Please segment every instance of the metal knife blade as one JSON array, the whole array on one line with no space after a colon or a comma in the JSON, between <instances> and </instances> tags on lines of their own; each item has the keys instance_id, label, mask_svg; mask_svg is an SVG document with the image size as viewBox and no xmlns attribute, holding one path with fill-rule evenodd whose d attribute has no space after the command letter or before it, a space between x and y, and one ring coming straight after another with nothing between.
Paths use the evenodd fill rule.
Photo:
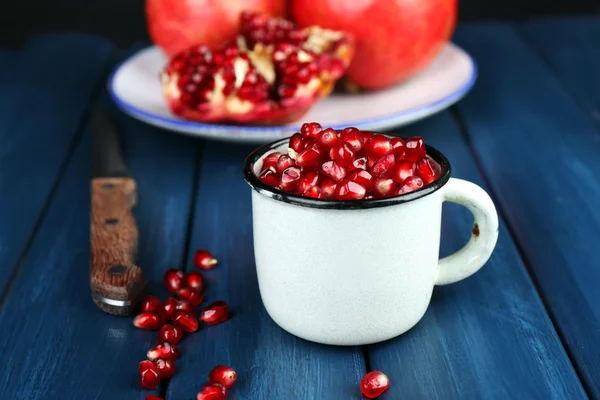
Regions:
<instances>
[{"instance_id":1,"label":"metal knife blade","mask_svg":"<svg viewBox=\"0 0 600 400\"><path fill-rule=\"evenodd\" d=\"M122 153L116 128L106 113L97 106L92 112L91 120L93 135L92 168L93 172L92 187L91 241L90 283L94 302L103 310L114 315L129 315L134 309L145 288L146 283L141 270L135 263L138 244L138 231L131 210L136 201L136 182L129 175Z\"/></svg>"}]
</instances>

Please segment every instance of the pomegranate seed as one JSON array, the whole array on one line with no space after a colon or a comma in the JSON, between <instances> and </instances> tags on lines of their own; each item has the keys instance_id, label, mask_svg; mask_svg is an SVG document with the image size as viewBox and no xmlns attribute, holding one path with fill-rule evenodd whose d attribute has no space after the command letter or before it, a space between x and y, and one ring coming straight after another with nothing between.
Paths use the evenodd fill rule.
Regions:
<instances>
[{"instance_id":1,"label":"pomegranate seed","mask_svg":"<svg viewBox=\"0 0 600 400\"><path fill-rule=\"evenodd\" d=\"M290 156L286 155L282 155L277 162L276 167L276 171L280 174L286 169L295 164L295 162Z\"/></svg>"},{"instance_id":2,"label":"pomegranate seed","mask_svg":"<svg viewBox=\"0 0 600 400\"><path fill-rule=\"evenodd\" d=\"M431 183L438 177L438 173L433 163L429 158L426 157L417 162L416 167L418 174L422 179L426 185Z\"/></svg>"},{"instance_id":3,"label":"pomegranate seed","mask_svg":"<svg viewBox=\"0 0 600 400\"><path fill-rule=\"evenodd\" d=\"M360 387L362 394L366 397L370 399L378 397L388 389L390 384L389 379L385 374L379 371L372 371L364 376L361 381Z\"/></svg>"},{"instance_id":4,"label":"pomegranate seed","mask_svg":"<svg viewBox=\"0 0 600 400\"><path fill-rule=\"evenodd\" d=\"M333 146L329 152L329 157L339 165L344 167L351 166L354 160L354 153L351 148L351 146L347 143L344 143Z\"/></svg>"},{"instance_id":5,"label":"pomegranate seed","mask_svg":"<svg viewBox=\"0 0 600 400\"><path fill-rule=\"evenodd\" d=\"M227 391L227 387L226 389L225 386L220 383L216 382L209 382L204 385L204 389L217 387L223 394L224 395L226 395Z\"/></svg>"},{"instance_id":6,"label":"pomegranate seed","mask_svg":"<svg viewBox=\"0 0 600 400\"><path fill-rule=\"evenodd\" d=\"M382 178L391 176L393 174L396 163L395 158L393 154L389 154L389 155L381 157L373 166L371 169L371 172L373 176Z\"/></svg>"},{"instance_id":7,"label":"pomegranate seed","mask_svg":"<svg viewBox=\"0 0 600 400\"><path fill-rule=\"evenodd\" d=\"M357 128L349 127L342 130L340 134L340 138L343 142L348 144L353 152L357 152L361 150L363 146L363 139L360 134L360 132Z\"/></svg>"},{"instance_id":8,"label":"pomegranate seed","mask_svg":"<svg viewBox=\"0 0 600 400\"><path fill-rule=\"evenodd\" d=\"M397 159L399 159L403 157L405 153L405 143L402 138L394 138L390 140L390 141L392 148L392 152L396 158Z\"/></svg>"},{"instance_id":9,"label":"pomegranate seed","mask_svg":"<svg viewBox=\"0 0 600 400\"><path fill-rule=\"evenodd\" d=\"M147 352L147 358L153 361L159 358L173 360L178 359L179 353L175 345L168 342L161 342L155 346Z\"/></svg>"},{"instance_id":10,"label":"pomegranate seed","mask_svg":"<svg viewBox=\"0 0 600 400\"><path fill-rule=\"evenodd\" d=\"M364 147L365 151L369 156L374 157L378 159L391 153L392 149L392 146L389 139L384 136L379 134L375 134L369 139L365 142Z\"/></svg>"},{"instance_id":11,"label":"pomegranate seed","mask_svg":"<svg viewBox=\"0 0 600 400\"><path fill-rule=\"evenodd\" d=\"M209 387L205 387L202 391L197 394L197 400L224 400L225 398L225 394L223 394L222 390L216 386L212 385Z\"/></svg>"},{"instance_id":12,"label":"pomegranate seed","mask_svg":"<svg viewBox=\"0 0 600 400\"><path fill-rule=\"evenodd\" d=\"M196 289L189 287L183 287L178 293L179 299L188 301L192 306L197 306L201 304L204 300L204 295Z\"/></svg>"},{"instance_id":13,"label":"pomegranate seed","mask_svg":"<svg viewBox=\"0 0 600 400\"><path fill-rule=\"evenodd\" d=\"M194 272L190 272L185 275L185 281L186 285L190 287L199 291L203 291L202 290L204 286L204 281L203 277L199 272L193 271Z\"/></svg>"},{"instance_id":14,"label":"pomegranate seed","mask_svg":"<svg viewBox=\"0 0 600 400\"><path fill-rule=\"evenodd\" d=\"M221 365L217 365L213 370L211 370L208 376L210 382L222 384L226 389L230 389L236 383L237 377L235 370L230 367L225 366Z\"/></svg>"},{"instance_id":15,"label":"pomegranate seed","mask_svg":"<svg viewBox=\"0 0 600 400\"><path fill-rule=\"evenodd\" d=\"M359 184L365 188L367 192L371 192L373 188L373 183L374 179L372 175L367 171L358 169L359 170L354 170L347 174L347 180L353 181Z\"/></svg>"},{"instance_id":16,"label":"pomegranate seed","mask_svg":"<svg viewBox=\"0 0 600 400\"><path fill-rule=\"evenodd\" d=\"M164 399L158 396L151 394L150 394L146 396L145 400L164 400Z\"/></svg>"},{"instance_id":17,"label":"pomegranate seed","mask_svg":"<svg viewBox=\"0 0 600 400\"><path fill-rule=\"evenodd\" d=\"M371 138L374 134L374 133L367 131L359 131L359 135L363 144Z\"/></svg>"},{"instance_id":18,"label":"pomegranate seed","mask_svg":"<svg viewBox=\"0 0 600 400\"><path fill-rule=\"evenodd\" d=\"M224 322L228 319L229 315L229 308L227 304L223 301L216 301L205 308L201 313L200 318L206 325L213 326Z\"/></svg>"},{"instance_id":19,"label":"pomegranate seed","mask_svg":"<svg viewBox=\"0 0 600 400\"><path fill-rule=\"evenodd\" d=\"M175 314L173 321L176 325L180 326L185 332L192 333L197 331L199 327L199 322L197 318L191 313L183 310L178 310Z\"/></svg>"},{"instance_id":20,"label":"pomegranate seed","mask_svg":"<svg viewBox=\"0 0 600 400\"><path fill-rule=\"evenodd\" d=\"M303 150L299 153L296 161L299 166L304 167L317 167L321 162L323 158L323 154L322 152L315 143L315 144Z\"/></svg>"},{"instance_id":21,"label":"pomegranate seed","mask_svg":"<svg viewBox=\"0 0 600 400\"><path fill-rule=\"evenodd\" d=\"M323 196L327 198L328 197L332 197L335 191L336 186L336 182L331 179L328 178L324 178L321 183L320 187L322 191Z\"/></svg>"},{"instance_id":22,"label":"pomegranate seed","mask_svg":"<svg viewBox=\"0 0 600 400\"><path fill-rule=\"evenodd\" d=\"M290 139L289 144L289 148L293 149L296 153L300 152L303 148L303 138L301 134L299 133L295 133Z\"/></svg>"},{"instance_id":23,"label":"pomegranate seed","mask_svg":"<svg viewBox=\"0 0 600 400\"><path fill-rule=\"evenodd\" d=\"M219 261L207 250L202 249L196 251L194 255L194 265L200 269L209 270L213 268Z\"/></svg>"},{"instance_id":24,"label":"pomegranate seed","mask_svg":"<svg viewBox=\"0 0 600 400\"><path fill-rule=\"evenodd\" d=\"M159 299L155 296L151 295L147 295L144 299L141 304L141 310L144 312L155 312L161 308L161 303Z\"/></svg>"},{"instance_id":25,"label":"pomegranate seed","mask_svg":"<svg viewBox=\"0 0 600 400\"><path fill-rule=\"evenodd\" d=\"M419 137L412 137L407 139L405 143L405 157L407 160L415 162L425 157L426 155L426 150L423 138Z\"/></svg>"},{"instance_id":26,"label":"pomegranate seed","mask_svg":"<svg viewBox=\"0 0 600 400\"><path fill-rule=\"evenodd\" d=\"M346 175L346 169L338 164L334 161L328 161L322 164L321 169L325 175L329 177L335 181L338 182L344 179Z\"/></svg>"},{"instance_id":27,"label":"pomegranate seed","mask_svg":"<svg viewBox=\"0 0 600 400\"><path fill-rule=\"evenodd\" d=\"M401 161L397 166L393 174L393 178L397 183L401 184L408 178L415 174L415 164L410 161Z\"/></svg>"},{"instance_id":28,"label":"pomegranate seed","mask_svg":"<svg viewBox=\"0 0 600 400\"><path fill-rule=\"evenodd\" d=\"M368 156L367 159L367 169L370 170L372 169L375 164L378 160L377 158L372 157Z\"/></svg>"},{"instance_id":29,"label":"pomegranate seed","mask_svg":"<svg viewBox=\"0 0 600 400\"><path fill-rule=\"evenodd\" d=\"M307 189L313 186L318 184L319 176L318 172L314 169L304 169L301 174L300 179L298 183L298 191L303 194Z\"/></svg>"},{"instance_id":30,"label":"pomegranate seed","mask_svg":"<svg viewBox=\"0 0 600 400\"><path fill-rule=\"evenodd\" d=\"M282 173L280 187L283 190L289 192L295 192L299 181L300 180L301 172L300 168L296 167L289 167Z\"/></svg>"},{"instance_id":31,"label":"pomegranate seed","mask_svg":"<svg viewBox=\"0 0 600 400\"><path fill-rule=\"evenodd\" d=\"M263 162L262 166L261 171L262 172L269 169L270 168L275 166L278 160L282 153L276 152L270 154L263 158Z\"/></svg>"},{"instance_id":32,"label":"pomegranate seed","mask_svg":"<svg viewBox=\"0 0 600 400\"><path fill-rule=\"evenodd\" d=\"M398 191L398 194L403 194L411 192L419 189L423 187L424 186L424 182L423 181L420 177L416 176L413 176L406 179Z\"/></svg>"},{"instance_id":33,"label":"pomegranate seed","mask_svg":"<svg viewBox=\"0 0 600 400\"><path fill-rule=\"evenodd\" d=\"M268 169L261 172L258 178L264 183L270 186L277 187L279 184L279 177L278 177L274 167L272 167Z\"/></svg>"},{"instance_id":34,"label":"pomegranate seed","mask_svg":"<svg viewBox=\"0 0 600 400\"><path fill-rule=\"evenodd\" d=\"M161 315L154 312L143 312L136 316L133 321L134 326L138 328L149 330L155 330L161 327L165 323L164 319Z\"/></svg>"},{"instance_id":35,"label":"pomegranate seed","mask_svg":"<svg viewBox=\"0 0 600 400\"><path fill-rule=\"evenodd\" d=\"M178 326L170 324L164 324L160 329L158 335L158 342L167 342L174 345L178 344L183 338L183 333L182 329Z\"/></svg>"},{"instance_id":36,"label":"pomegranate seed","mask_svg":"<svg viewBox=\"0 0 600 400\"><path fill-rule=\"evenodd\" d=\"M374 182L373 191L374 197L387 197L392 195L396 192L397 188L397 184L390 178L377 178Z\"/></svg>"},{"instance_id":37,"label":"pomegranate seed","mask_svg":"<svg viewBox=\"0 0 600 400\"><path fill-rule=\"evenodd\" d=\"M328 128L327 128L320 133L319 141L324 147L329 148L333 147L334 146L338 143L338 138L337 134L334 129Z\"/></svg>"},{"instance_id":38,"label":"pomegranate seed","mask_svg":"<svg viewBox=\"0 0 600 400\"><path fill-rule=\"evenodd\" d=\"M159 373L158 368L153 362L148 360L145 360L139 363L139 369L140 383L143 388L148 389L155 389L158 385L160 381Z\"/></svg>"},{"instance_id":39,"label":"pomegranate seed","mask_svg":"<svg viewBox=\"0 0 600 400\"><path fill-rule=\"evenodd\" d=\"M163 306L164 314L167 320L171 320L175 312L178 301L176 298L171 297L165 301L165 303Z\"/></svg>"},{"instance_id":40,"label":"pomegranate seed","mask_svg":"<svg viewBox=\"0 0 600 400\"><path fill-rule=\"evenodd\" d=\"M339 200L359 200L364 198L366 194L366 189L361 185L355 182L347 180L344 180L337 185L334 197Z\"/></svg>"},{"instance_id":41,"label":"pomegranate seed","mask_svg":"<svg viewBox=\"0 0 600 400\"><path fill-rule=\"evenodd\" d=\"M159 377L162 379L168 379L172 377L175 372L175 364L172 360L160 358L157 359L153 361L156 365L158 369Z\"/></svg>"},{"instance_id":42,"label":"pomegranate seed","mask_svg":"<svg viewBox=\"0 0 600 400\"><path fill-rule=\"evenodd\" d=\"M355 169L359 169L366 170L367 168L367 157L364 153L360 152L362 153L356 154L355 159L352 164Z\"/></svg>"},{"instance_id":43,"label":"pomegranate seed","mask_svg":"<svg viewBox=\"0 0 600 400\"><path fill-rule=\"evenodd\" d=\"M324 197L323 193L320 187L316 186L311 186L302 194L305 195L303 196L312 198L319 199Z\"/></svg>"},{"instance_id":44,"label":"pomegranate seed","mask_svg":"<svg viewBox=\"0 0 600 400\"><path fill-rule=\"evenodd\" d=\"M182 271L174 269L169 269L165 274L164 279L164 283L168 291L172 293L177 293L182 285L183 279L185 275Z\"/></svg>"},{"instance_id":45,"label":"pomegranate seed","mask_svg":"<svg viewBox=\"0 0 600 400\"><path fill-rule=\"evenodd\" d=\"M322 130L322 126L318 123L313 122L311 123L304 123L301 128L301 134L305 137L311 137L315 139L318 139L319 134Z\"/></svg>"},{"instance_id":46,"label":"pomegranate seed","mask_svg":"<svg viewBox=\"0 0 600 400\"><path fill-rule=\"evenodd\" d=\"M175 313L177 311L186 311L193 314L195 313L194 307L189 301L185 300L179 300L176 305L175 309Z\"/></svg>"}]
</instances>

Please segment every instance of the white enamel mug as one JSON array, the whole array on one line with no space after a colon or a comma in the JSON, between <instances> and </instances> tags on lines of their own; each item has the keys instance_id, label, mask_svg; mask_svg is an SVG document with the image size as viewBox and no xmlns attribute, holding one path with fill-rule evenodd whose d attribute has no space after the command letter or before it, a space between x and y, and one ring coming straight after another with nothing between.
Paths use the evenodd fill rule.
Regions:
<instances>
[{"instance_id":1,"label":"white enamel mug","mask_svg":"<svg viewBox=\"0 0 600 400\"><path fill-rule=\"evenodd\" d=\"M470 276L482 267L490 257L498 238L498 217L493 202L483 189L470 182L450 177L450 164L444 155L427 145L427 152L442 168L439 178L431 184L414 192L390 198L354 201L344 201L313 199L290 194L266 185L257 178L264 157L275 151L287 153L288 140L284 139L260 147L247 158L244 171L245 179L253 189L252 196L254 248L260 294L267 312L281 328L299 337L319 343L337 345L365 345L390 339L409 330L422 318L429 304L434 286L452 283ZM473 233L468 242L460 251L439 260L442 205L444 201L462 204L475 215Z\"/></svg>"}]
</instances>

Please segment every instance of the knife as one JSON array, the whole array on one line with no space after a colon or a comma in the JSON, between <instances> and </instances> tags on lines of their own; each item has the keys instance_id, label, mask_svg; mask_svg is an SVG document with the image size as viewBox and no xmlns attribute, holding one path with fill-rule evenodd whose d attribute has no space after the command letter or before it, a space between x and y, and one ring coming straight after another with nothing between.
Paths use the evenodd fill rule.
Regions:
<instances>
[{"instance_id":1,"label":"knife","mask_svg":"<svg viewBox=\"0 0 600 400\"><path fill-rule=\"evenodd\" d=\"M129 174L122 155L117 131L107 115L101 108L95 107L92 112L93 149L92 156L92 169L93 177L91 185L92 200L91 215L91 247L90 282L93 299L97 306L107 313L124 316L132 313L147 284L140 268L135 265L138 243L138 230L131 211L136 202L136 182Z\"/></svg>"}]
</instances>

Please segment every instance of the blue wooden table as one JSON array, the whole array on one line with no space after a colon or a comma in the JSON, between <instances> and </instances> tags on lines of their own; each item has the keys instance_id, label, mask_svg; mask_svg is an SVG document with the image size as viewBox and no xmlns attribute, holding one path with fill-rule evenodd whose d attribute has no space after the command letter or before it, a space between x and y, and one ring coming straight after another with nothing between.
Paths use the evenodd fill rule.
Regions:
<instances>
[{"instance_id":1,"label":"blue wooden table","mask_svg":"<svg viewBox=\"0 0 600 400\"><path fill-rule=\"evenodd\" d=\"M456 106L426 120L392 132L408 136L419 135L444 152L452 162L454 176L471 180L487 188L498 207L501 221L499 243L489 263L473 277L456 284L436 288L425 318L407 334L384 343L361 347L330 347L307 342L284 332L271 321L261 303L257 287L252 244L250 190L241 177L240 164L252 148L202 141L158 130L114 111L122 132L126 159L139 185L139 206L134 210L141 234L139 260L154 292L165 295L160 279L168 267L192 268L190 258L196 248L210 248L220 259L219 267L207 273L206 298L227 300L236 314L230 321L189 336L182 344L176 377L155 392L170 400L194 399L214 364L232 365L239 373L239 384L230 393L230 399L293 399L344 400L360 398L358 383L365 372L376 368L387 373L393 383L382 399L600 399L600 116L600 19L581 18L528 21L520 24L486 23L459 26L454 40L476 58L481 76L471 93ZM0 50L0 349L0 399L96 399L119 400L144 399L148 392L139 389L137 367L157 334L132 328L131 319L105 315L92 303L88 286L91 140L88 120L90 107L103 93L107 74L128 52L116 50L107 40L83 35L51 35L35 37L20 50ZM441 255L457 250L469 235L471 220L464 208L445 204Z\"/></svg>"}]
</instances>

